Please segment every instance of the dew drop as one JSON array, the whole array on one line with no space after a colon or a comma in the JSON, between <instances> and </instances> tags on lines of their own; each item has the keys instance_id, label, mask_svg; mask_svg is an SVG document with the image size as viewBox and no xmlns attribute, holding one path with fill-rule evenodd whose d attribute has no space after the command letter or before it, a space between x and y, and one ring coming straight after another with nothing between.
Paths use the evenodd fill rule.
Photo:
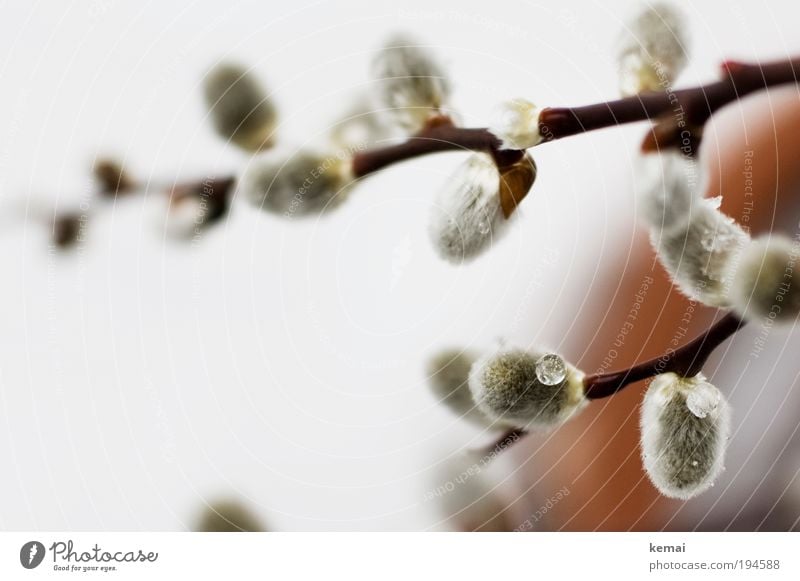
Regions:
<instances>
[{"instance_id":1,"label":"dew drop","mask_svg":"<svg viewBox=\"0 0 800 581\"><path fill-rule=\"evenodd\" d=\"M490 233L491 229L490 224L486 221L480 221L478 225L478 230L481 235L486 235Z\"/></svg>"},{"instance_id":2,"label":"dew drop","mask_svg":"<svg viewBox=\"0 0 800 581\"><path fill-rule=\"evenodd\" d=\"M693 460L691 463L692 466L694 467L698 466L699 462L697 460Z\"/></svg>"},{"instance_id":3,"label":"dew drop","mask_svg":"<svg viewBox=\"0 0 800 581\"><path fill-rule=\"evenodd\" d=\"M565 362L559 355L550 353L542 356L537 361L535 365L535 370L537 378L543 385L557 385L564 381L567 372Z\"/></svg>"}]
</instances>

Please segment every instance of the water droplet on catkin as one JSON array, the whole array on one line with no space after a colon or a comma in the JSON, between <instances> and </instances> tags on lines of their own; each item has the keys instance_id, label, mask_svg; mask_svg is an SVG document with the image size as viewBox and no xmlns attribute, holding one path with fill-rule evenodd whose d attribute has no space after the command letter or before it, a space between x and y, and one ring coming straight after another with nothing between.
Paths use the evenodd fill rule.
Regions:
<instances>
[{"instance_id":1,"label":"water droplet on catkin","mask_svg":"<svg viewBox=\"0 0 800 581\"><path fill-rule=\"evenodd\" d=\"M538 359L535 366L535 370L537 378L542 384L549 385L555 385L563 382L566 377L566 366L564 361L559 355L550 353L543 356Z\"/></svg>"}]
</instances>

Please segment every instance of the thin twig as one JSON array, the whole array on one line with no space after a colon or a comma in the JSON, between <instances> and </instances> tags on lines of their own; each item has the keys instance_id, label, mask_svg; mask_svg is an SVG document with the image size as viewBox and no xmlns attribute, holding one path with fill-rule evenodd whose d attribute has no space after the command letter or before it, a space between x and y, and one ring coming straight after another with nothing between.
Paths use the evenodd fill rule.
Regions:
<instances>
[{"instance_id":1,"label":"thin twig","mask_svg":"<svg viewBox=\"0 0 800 581\"><path fill-rule=\"evenodd\" d=\"M679 348L656 358L637 364L630 368L614 372L591 375L584 378L584 393L588 400L601 399L615 394L633 383L664 373L672 372L684 377L691 377L698 374L713 351L727 339L741 329L745 322L732 313L728 313L698 337ZM489 453L496 454L509 448L529 433L521 428L504 433L495 443L484 449Z\"/></svg>"},{"instance_id":2,"label":"thin twig","mask_svg":"<svg viewBox=\"0 0 800 581\"><path fill-rule=\"evenodd\" d=\"M438 123L423 130L400 143L356 153L352 161L352 170L355 177L363 177L399 162L437 152L460 150L473 151L481 151L491 154L501 168L516 162L523 156L522 152L514 150L503 150L499 139L485 128L461 128L448 123Z\"/></svg>"},{"instance_id":3,"label":"thin twig","mask_svg":"<svg viewBox=\"0 0 800 581\"><path fill-rule=\"evenodd\" d=\"M690 135L700 127L719 109L750 93L778 85L797 82L800 60L791 59L762 65L726 61L722 66L724 79L701 86L673 91L651 92L616 100L577 107L553 107L543 109L539 120L540 132L544 143L570 136L623 124L657 119L672 112L679 120L675 127L677 143L686 138L696 145L696 138ZM498 138L485 128L461 128L445 123L426 128L402 143L358 152L353 159L353 172L356 177L362 177L396 163L431 153L458 150L484 151L495 156L501 166L508 163L506 156L511 158L511 164L522 156L513 150L502 150Z\"/></svg>"},{"instance_id":4,"label":"thin twig","mask_svg":"<svg viewBox=\"0 0 800 581\"><path fill-rule=\"evenodd\" d=\"M744 325L744 321L732 313L728 313L698 337L678 348L653 359L637 364L630 368L621 371L591 375L584 378L584 389L587 399L598 399L611 396L631 384L663 373L672 372L685 377L697 375L715 348L735 333Z\"/></svg>"},{"instance_id":5,"label":"thin twig","mask_svg":"<svg viewBox=\"0 0 800 581\"><path fill-rule=\"evenodd\" d=\"M528 434L527 430L520 428L510 428L490 444L482 448L477 449L476 452L483 458L492 458L510 447Z\"/></svg>"}]
</instances>

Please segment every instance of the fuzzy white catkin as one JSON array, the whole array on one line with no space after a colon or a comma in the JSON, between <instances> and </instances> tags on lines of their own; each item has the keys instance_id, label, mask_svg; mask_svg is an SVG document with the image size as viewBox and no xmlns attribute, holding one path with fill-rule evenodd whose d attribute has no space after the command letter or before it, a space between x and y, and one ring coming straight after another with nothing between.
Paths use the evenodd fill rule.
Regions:
<instances>
[{"instance_id":1,"label":"fuzzy white catkin","mask_svg":"<svg viewBox=\"0 0 800 581\"><path fill-rule=\"evenodd\" d=\"M625 96L635 95L644 91L665 90L669 88L686 65L689 38L687 20L683 13L674 5L664 2L657 2L646 6L631 20L622 32L618 46L618 59L620 86L621 93Z\"/></svg>"},{"instance_id":2,"label":"fuzzy white catkin","mask_svg":"<svg viewBox=\"0 0 800 581\"><path fill-rule=\"evenodd\" d=\"M731 285L731 301L733 309L743 318L753 320L762 320L766 318L779 322L794 322L800 313L800 275L795 277L796 268L800 257L800 242L791 240L784 236L773 235L760 237L751 241L743 251Z\"/></svg>"},{"instance_id":3,"label":"fuzzy white catkin","mask_svg":"<svg viewBox=\"0 0 800 581\"><path fill-rule=\"evenodd\" d=\"M723 469L724 455L730 429L730 408L722 394L701 375L686 379L673 373L665 373L658 376L652 381L645 395L641 410L641 447L643 462L648 475L655 486L664 495L672 498L687 499L695 496L710 488Z\"/></svg>"},{"instance_id":4,"label":"fuzzy white catkin","mask_svg":"<svg viewBox=\"0 0 800 581\"><path fill-rule=\"evenodd\" d=\"M320 214L339 205L346 196L352 182L350 171L350 158L333 154L327 155L311 151L293 151L277 150L263 154L252 159L239 182L239 190L243 196L256 206L270 212L288 217L300 217Z\"/></svg>"},{"instance_id":5,"label":"fuzzy white catkin","mask_svg":"<svg viewBox=\"0 0 800 581\"><path fill-rule=\"evenodd\" d=\"M730 305L729 295L731 280L741 253L750 238L736 222L718 210L718 200L703 199L691 209L686 224L669 230L651 229L651 240L662 264L681 291L689 297L710 306L725 307Z\"/></svg>"},{"instance_id":6,"label":"fuzzy white catkin","mask_svg":"<svg viewBox=\"0 0 800 581\"><path fill-rule=\"evenodd\" d=\"M541 109L529 101L519 98L502 103L495 108L488 130L500 140L502 149L526 149L534 146L541 142L542 138L539 128L539 116Z\"/></svg>"},{"instance_id":7,"label":"fuzzy white catkin","mask_svg":"<svg viewBox=\"0 0 800 581\"><path fill-rule=\"evenodd\" d=\"M275 127L277 116L274 105L257 79L242 66L229 63L222 63L211 69L203 80L205 101L210 113L211 119L218 134L223 138L248 151L254 152L271 145L271 135Z\"/></svg>"},{"instance_id":8,"label":"fuzzy white catkin","mask_svg":"<svg viewBox=\"0 0 800 581\"><path fill-rule=\"evenodd\" d=\"M681 152L674 149L657 153L644 154L637 159L635 167L635 185L640 206L639 214L646 225L659 231L670 231L685 225L688 221L692 211L700 202L704 189L705 179L699 163L694 159L686 156Z\"/></svg>"},{"instance_id":9,"label":"fuzzy white catkin","mask_svg":"<svg viewBox=\"0 0 800 581\"><path fill-rule=\"evenodd\" d=\"M375 81L375 97L378 104L394 122L409 132L416 132L424 126L427 120L445 106L450 94L450 83L444 70L429 51L408 37L397 35L391 39L373 60L371 69L372 77Z\"/></svg>"},{"instance_id":10,"label":"fuzzy white catkin","mask_svg":"<svg viewBox=\"0 0 800 581\"><path fill-rule=\"evenodd\" d=\"M392 136L392 132L385 122L385 116L371 104L371 100L362 95L357 98L353 104L346 109L344 114L331 130L330 139L334 149L341 151L347 151L354 152L362 150Z\"/></svg>"},{"instance_id":11,"label":"fuzzy white catkin","mask_svg":"<svg viewBox=\"0 0 800 581\"><path fill-rule=\"evenodd\" d=\"M500 174L493 160L488 154L477 152L471 155L449 178L436 195L430 216L428 232L435 249L440 257L453 263L460 263L474 258L485 250L507 230L509 221L503 214L499 192L500 186Z\"/></svg>"},{"instance_id":12,"label":"fuzzy white catkin","mask_svg":"<svg viewBox=\"0 0 800 581\"><path fill-rule=\"evenodd\" d=\"M503 422L493 422L476 406L469 388L469 373L476 356L472 353L459 349L451 348L442 350L429 359L426 369L428 384L435 398L459 417L481 427L490 427L502 429L507 427Z\"/></svg>"},{"instance_id":13,"label":"fuzzy white catkin","mask_svg":"<svg viewBox=\"0 0 800 581\"><path fill-rule=\"evenodd\" d=\"M507 515L507 507L496 490L493 481L488 472L489 465L486 458L475 452L463 451L443 461L435 472L435 478L427 495L431 499L437 501L438 507L449 528L458 531L502 532L513 530L513 525Z\"/></svg>"},{"instance_id":14,"label":"fuzzy white catkin","mask_svg":"<svg viewBox=\"0 0 800 581\"><path fill-rule=\"evenodd\" d=\"M564 380L552 385L543 384L537 375L537 362L543 354L534 354L518 348L500 347L480 358L474 363L470 372L469 383L474 401L485 414L494 420L504 422L519 428L544 429L555 427L567 420L586 403L583 386L583 374L567 363Z\"/></svg>"},{"instance_id":15,"label":"fuzzy white catkin","mask_svg":"<svg viewBox=\"0 0 800 581\"><path fill-rule=\"evenodd\" d=\"M223 499L210 504L204 508L195 527L195 532L261 532L266 530L259 518L249 509L239 501L232 499Z\"/></svg>"}]
</instances>

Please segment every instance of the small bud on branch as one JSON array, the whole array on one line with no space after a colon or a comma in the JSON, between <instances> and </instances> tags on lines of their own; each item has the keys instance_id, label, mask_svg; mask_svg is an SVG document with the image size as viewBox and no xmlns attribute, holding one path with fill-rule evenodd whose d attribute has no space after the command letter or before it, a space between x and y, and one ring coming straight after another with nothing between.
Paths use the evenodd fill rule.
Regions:
<instances>
[{"instance_id":1,"label":"small bud on branch","mask_svg":"<svg viewBox=\"0 0 800 581\"><path fill-rule=\"evenodd\" d=\"M729 305L728 292L739 255L750 238L742 228L717 208L718 200L700 199L688 213L684 226L666 230L653 229L651 239L660 260L672 279L685 295L710 306L725 307Z\"/></svg>"},{"instance_id":2,"label":"small bud on branch","mask_svg":"<svg viewBox=\"0 0 800 581\"><path fill-rule=\"evenodd\" d=\"M800 313L800 277L794 276L800 255L800 243L779 235L761 237L752 241L743 252L731 285L731 300L733 309L741 316L749 320L758 321L766 318L777 322L794 323Z\"/></svg>"},{"instance_id":3,"label":"small bud on branch","mask_svg":"<svg viewBox=\"0 0 800 581\"><path fill-rule=\"evenodd\" d=\"M252 159L240 181L239 189L245 198L256 207L272 213L290 217L312 216L333 209L343 201L352 183L352 178L349 174L349 163L333 153L327 154L310 150L288 151L281 149L268 152Z\"/></svg>"},{"instance_id":4,"label":"small bud on branch","mask_svg":"<svg viewBox=\"0 0 800 581\"><path fill-rule=\"evenodd\" d=\"M623 31L619 44L618 55L621 93L626 96L635 95L645 91L662 90L670 87L687 63L688 28L685 16L672 5L662 2L658 2L644 7Z\"/></svg>"},{"instance_id":5,"label":"small bud on branch","mask_svg":"<svg viewBox=\"0 0 800 581\"><path fill-rule=\"evenodd\" d=\"M502 347L477 360L470 371L469 383L473 398L480 409L491 418L521 429L548 429L562 424L586 404L583 392L582 373L566 363L557 355L533 354L520 349ZM560 363L559 370L555 371L551 358L556 358Z\"/></svg>"},{"instance_id":6,"label":"small bud on branch","mask_svg":"<svg viewBox=\"0 0 800 581\"><path fill-rule=\"evenodd\" d=\"M439 255L450 262L459 263L473 258L488 248L507 230L510 217L516 207L527 194L536 178L536 165L528 155L512 166L508 166L500 170L488 154L476 151L449 178L434 200L429 226L430 238Z\"/></svg>"},{"instance_id":7,"label":"small bud on branch","mask_svg":"<svg viewBox=\"0 0 800 581\"><path fill-rule=\"evenodd\" d=\"M501 148L506 149L526 149L537 145L542 139L539 129L539 117L540 109L530 102L524 99L516 99L501 104L496 108L493 120L488 129L501 140Z\"/></svg>"},{"instance_id":8,"label":"small bud on branch","mask_svg":"<svg viewBox=\"0 0 800 581\"><path fill-rule=\"evenodd\" d=\"M479 426L484 427L505 428L503 424L493 423L475 404L469 389L469 372L476 358L472 353L459 349L447 349L438 353L429 360L426 369L429 387L437 400L459 417Z\"/></svg>"},{"instance_id":9,"label":"small bud on branch","mask_svg":"<svg viewBox=\"0 0 800 581\"><path fill-rule=\"evenodd\" d=\"M658 232L671 232L685 227L693 208L697 208L704 194L705 181L699 170L700 165L693 159L676 150L669 150L659 154L650 154L639 156L636 162L634 185L641 208L639 212L646 227Z\"/></svg>"},{"instance_id":10,"label":"small bud on branch","mask_svg":"<svg viewBox=\"0 0 800 581\"><path fill-rule=\"evenodd\" d=\"M103 158L96 161L93 168L93 172L99 183L99 192L101 196L114 197L120 194L132 192L137 186L136 182L129 174L122 164L116 160L109 158Z\"/></svg>"},{"instance_id":11,"label":"small bud on branch","mask_svg":"<svg viewBox=\"0 0 800 581\"><path fill-rule=\"evenodd\" d=\"M378 85L376 92L376 100L383 111L395 124L410 132L416 132L425 126L431 117L437 116L445 105L450 93L450 83L443 69L436 61L433 55L410 39L403 36L397 36L389 41L383 49L375 57L372 64L372 75Z\"/></svg>"},{"instance_id":12,"label":"small bud on branch","mask_svg":"<svg viewBox=\"0 0 800 581\"><path fill-rule=\"evenodd\" d=\"M256 152L270 147L272 143L272 136L277 120L276 109L260 83L250 71L240 65L228 63L222 63L213 68L204 79L204 97L215 129L222 138L249 152Z\"/></svg>"},{"instance_id":13,"label":"small bud on branch","mask_svg":"<svg viewBox=\"0 0 800 581\"><path fill-rule=\"evenodd\" d=\"M85 219L81 214L70 212L61 214L55 217L52 224L52 241L58 248L65 249L71 247L79 240L83 223Z\"/></svg>"}]
</instances>

